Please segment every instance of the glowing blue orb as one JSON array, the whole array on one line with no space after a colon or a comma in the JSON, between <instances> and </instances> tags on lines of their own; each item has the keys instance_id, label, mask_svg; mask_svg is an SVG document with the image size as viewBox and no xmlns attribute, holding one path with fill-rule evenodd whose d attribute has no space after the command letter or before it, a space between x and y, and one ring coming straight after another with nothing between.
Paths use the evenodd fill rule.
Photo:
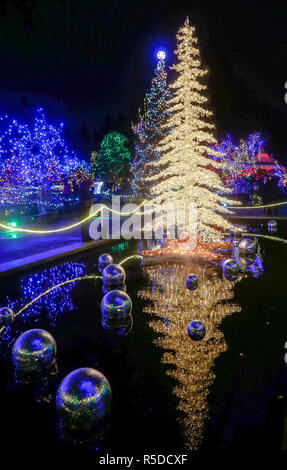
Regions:
<instances>
[{"instance_id":1,"label":"glowing blue orb","mask_svg":"<svg viewBox=\"0 0 287 470\"><path fill-rule=\"evenodd\" d=\"M255 252L257 246L255 241L247 239L242 239L238 246L240 254L250 254Z\"/></svg>"},{"instance_id":2,"label":"glowing blue orb","mask_svg":"<svg viewBox=\"0 0 287 470\"><path fill-rule=\"evenodd\" d=\"M186 279L186 285L187 289L191 290L195 290L198 286L198 277L194 274L189 274Z\"/></svg>"},{"instance_id":3,"label":"glowing blue orb","mask_svg":"<svg viewBox=\"0 0 287 470\"><path fill-rule=\"evenodd\" d=\"M97 370L90 368L80 368L72 372L65 377L59 386L56 397L56 407L65 427L79 431L86 431L96 427L106 417L111 401L111 388L109 383L105 376Z\"/></svg>"},{"instance_id":4,"label":"glowing blue orb","mask_svg":"<svg viewBox=\"0 0 287 470\"><path fill-rule=\"evenodd\" d=\"M98 259L98 269L101 274L105 268L106 267L111 264L113 263L113 259L111 255L106 253L102 254L101 254Z\"/></svg>"},{"instance_id":5,"label":"glowing blue orb","mask_svg":"<svg viewBox=\"0 0 287 470\"><path fill-rule=\"evenodd\" d=\"M190 322L187 329L187 332L190 338L195 341L199 341L203 339L206 333L206 329L204 323L198 320L196 320Z\"/></svg>"},{"instance_id":6,"label":"glowing blue orb","mask_svg":"<svg viewBox=\"0 0 287 470\"><path fill-rule=\"evenodd\" d=\"M125 270L119 265L113 264L109 264L104 270L102 274L102 278L104 285L111 286L123 285L125 282L126 277Z\"/></svg>"},{"instance_id":7,"label":"glowing blue orb","mask_svg":"<svg viewBox=\"0 0 287 470\"><path fill-rule=\"evenodd\" d=\"M13 310L7 307L2 307L4 308L0 308L0 327L5 327L11 325L14 319L14 314Z\"/></svg>"},{"instance_id":8,"label":"glowing blue orb","mask_svg":"<svg viewBox=\"0 0 287 470\"><path fill-rule=\"evenodd\" d=\"M165 51L161 50L157 52L157 58L160 60L165 60L166 56L166 55Z\"/></svg>"},{"instance_id":9,"label":"glowing blue orb","mask_svg":"<svg viewBox=\"0 0 287 470\"><path fill-rule=\"evenodd\" d=\"M51 334L45 330L39 329L31 329L20 335L15 342L12 351L12 359L16 369L25 373L39 372L50 368L55 362L57 349L55 340Z\"/></svg>"}]
</instances>

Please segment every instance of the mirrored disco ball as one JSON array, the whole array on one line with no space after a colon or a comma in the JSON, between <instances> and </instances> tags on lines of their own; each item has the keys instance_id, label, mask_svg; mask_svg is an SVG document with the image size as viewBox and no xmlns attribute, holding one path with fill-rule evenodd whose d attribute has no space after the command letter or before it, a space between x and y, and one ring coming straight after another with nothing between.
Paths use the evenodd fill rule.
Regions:
<instances>
[{"instance_id":1,"label":"mirrored disco ball","mask_svg":"<svg viewBox=\"0 0 287 470\"><path fill-rule=\"evenodd\" d=\"M250 254L255 252L256 250L257 245L255 241L247 239L242 239L238 246L240 254Z\"/></svg>"},{"instance_id":2,"label":"mirrored disco ball","mask_svg":"<svg viewBox=\"0 0 287 470\"><path fill-rule=\"evenodd\" d=\"M111 286L123 285L125 281L126 277L126 274L124 269L119 265L113 264L109 264L104 270L102 274L102 278L104 285Z\"/></svg>"},{"instance_id":3,"label":"mirrored disco ball","mask_svg":"<svg viewBox=\"0 0 287 470\"><path fill-rule=\"evenodd\" d=\"M187 289L191 290L195 290L198 286L198 277L194 274L189 274L186 279L186 285Z\"/></svg>"},{"instance_id":4,"label":"mirrored disco ball","mask_svg":"<svg viewBox=\"0 0 287 470\"><path fill-rule=\"evenodd\" d=\"M13 310L7 307L2 307L4 308L0 308L0 327L5 327L11 325L14 319L14 314Z\"/></svg>"},{"instance_id":5,"label":"mirrored disco ball","mask_svg":"<svg viewBox=\"0 0 287 470\"><path fill-rule=\"evenodd\" d=\"M222 262L222 267L223 271L228 272L237 273L239 270L239 266L236 260L231 258L229 259L227 259Z\"/></svg>"},{"instance_id":6,"label":"mirrored disco ball","mask_svg":"<svg viewBox=\"0 0 287 470\"><path fill-rule=\"evenodd\" d=\"M113 290L114 290L114 286L111 286L103 285L103 289L102 287L103 294L105 294ZM120 290L126 292L126 284L122 284L124 285L118 285L116 286L117 290Z\"/></svg>"},{"instance_id":7,"label":"mirrored disco ball","mask_svg":"<svg viewBox=\"0 0 287 470\"><path fill-rule=\"evenodd\" d=\"M101 311L104 318L116 321L120 320L125 319L131 315L132 307L132 301L127 293L120 290L112 290L106 294L103 298L101 302Z\"/></svg>"},{"instance_id":8,"label":"mirrored disco ball","mask_svg":"<svg viewBox=\"0 0 287 470\"><path fill-rule=\"evenodd\" d=\"M188 326L187 331L189 336L192 340L199 341L203 339L206 333L206 329L204 323L200 321L196 320L195 321L191 321Z\"/></svg>"},{"instance_id":9,"label":"mirrored disco ball","mask_svg":"<svg viewBox=\"0 0 287 470\"><path fill-rule=\"evenodd\" d=\"M276 232L277 230L277 222L274 220L270 220L268 223L268 231L271 232Z\"/></svg>"},{"instance_id":10,"label":"mirrored disco ball","mask_svg":"<svg viewBox=\"0 0 287 470\"><path fill-rule=\"evenodd\" d=\"M111 264L113 263L113 259L111 255L106 253L102 254L101 254L98 259L98 269L101 274L105 268L106 267Z\"/></svg>"},{"instance_id":11,"label":"mirrored disco ball","mask_svg":"<svg viewBox=\"0 0 287 470\"><path fill-rule=\"evenodd\" d=\"M111 388L109 383L105 376L97 370L90 368L80 368L72 372L65 377L59 386L56 397L56 407L59 414L63 421L63 425L71 429L79 431L87 431L97 426L101 422L108 412L111 400Z\"/></svg>"},{"instance_id":12,"label":"mirrored disco ball","mask_svg":"<svg viewBox=\"0 0 287 470\"><path fill-rule=\"evenodd\" d=\"M55 363L57 347L56 348L56 343L52 335L47 331L40 329L33 329L25 332L18 337L14 344L12 351L12 359L16 369L26 373L39 372L49 368Z\"/></svg>"}]
</instances>

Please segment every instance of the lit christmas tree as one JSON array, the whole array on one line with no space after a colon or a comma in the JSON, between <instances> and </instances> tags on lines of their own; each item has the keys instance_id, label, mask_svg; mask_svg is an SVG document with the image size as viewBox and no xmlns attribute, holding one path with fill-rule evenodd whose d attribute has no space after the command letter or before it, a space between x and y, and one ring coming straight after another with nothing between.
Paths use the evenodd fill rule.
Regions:
<instances>
[{"instance_id":1,"label":"lit christmas tree","mask_svg":"<svg viewBox=\"0 0 287 470\"><path fill-rule=\"evenodd\" d=\"M26 185L48 183L53 184L62 182L64 177L77 168L82 167L87 173L89 170L89 165L85 162L79 160L73 151L68 148L62 136L63 128L63 123L56 127L48 123L41 107L36 110L34 125L30 126L26 124L22 124L16 120L10 121L9 116L1 117L0 154L0 183L19 184Z\"/></svg>"},{"instance_id":2,"label":"lit christmas tree","mask_svg":"<svg viewBox=\"0 0 287 470\"><path fill-rule=\"evenodd\" d=\"M120 186L123 181L127 178L127 172L128 172L131 159L131 154L129 149L127 146L127 141L126 137L119 133L115 132L110 132L102 140L96 162L96 176L111 185L115 185Z\"/></svg>"},{"instance_id":3,"label":"lit christmas tree","mask_svg":"<svg viewBox=\"0 0 287 470\"><path fill-rule=\"evenodd\" d=\"M233 226L222 216L230 213L226 206L230 200L223 194L228 192L221 181L220 175L223 165L221 161L209 158L210 153L213 157L221 157L215 149L209 149L210 145L215 145L216 141L213 135L214 126L211 122L212 114L207 108L206 87L201 81L207 72L201 66L200 53L197 47L197 40L194 36L194 29L187 18L183 27L181 27L177 35L177 49L175 53L178 58L178 63L172 67L178 74L177 79L170 86L174 94L168 103L169 116L164 129L170 131L159 143L160 159L155 163L150 164L151 169L159 166L161 170L160 175L155 175L147 178L150 182L157 182L151 189L152 203L168 207L171 202L176 210L180 210L192 203L197 207L197 233L203 240L211 242L220 239L220 232L215 228L229 229Z\"/></svg>"},{"instance_id":4,"label":"lit christmas tree","mask_svg":"<svg viewBox=\"0 0 287 470\"><path fill-rule=\"evenodd\" d=\"M145 100L144 114L140 115L140 119L137 124L132 126L134 132L136 136L136 144L135 151L136 155L134 164L131 171L132 175L131 184L133 191L147 197L150 191L151 182L147 180L147 176L156 173L146 164L152 162L156 162L160 156L158 145L160 139L168 133L164 126L167 120L168 114L167 102L171 97L171 91L167 85L167 74L165 68L164 54L161 50L158 55L159 59L156 68L154 77L152 80L151 89L147 94Z\"/></svg>"}]
</instances>

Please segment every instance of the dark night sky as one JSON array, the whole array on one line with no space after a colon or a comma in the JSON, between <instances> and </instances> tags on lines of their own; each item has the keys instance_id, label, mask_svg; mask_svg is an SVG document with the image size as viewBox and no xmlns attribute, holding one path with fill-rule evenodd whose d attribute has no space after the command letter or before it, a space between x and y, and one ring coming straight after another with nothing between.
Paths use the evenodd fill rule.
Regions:
<instances>
[{"instance_id":1,"label":"dark night sky","mask_svg":"<svg viewBox=\"0 0 287 470\"><path fill-rule=\"evenodd\" d=\"M45 105L48 97L59 102L67 114L72 116L77 125L85 119L90 131L101 131L107 111L114 117L119 113L123 114L127 123L136 119L138 110L151 79L155 63L153 50L162 44L169 52L167 63L171 65L174 59L175 37L177 30L187 15L196 27L203 60L210 72L208 77L210 101L215 114L219 137L228 130L238 136L260 129L268 138L267 148L281 161L287 163L286 133L287 115L287 105L284 101L284 84L287 79L286 61L287 53L286 29L287 19L286 0L236 1L219 1L213 2L192 0L186 1L176 0L171 4L162 0L110 0L106 2L93 0L0 0L0 113L9 107L9 99L14 101L13 113L17 107L17 99L25 94L32 105L33 100Z\"/></svg>"}]
</instances>

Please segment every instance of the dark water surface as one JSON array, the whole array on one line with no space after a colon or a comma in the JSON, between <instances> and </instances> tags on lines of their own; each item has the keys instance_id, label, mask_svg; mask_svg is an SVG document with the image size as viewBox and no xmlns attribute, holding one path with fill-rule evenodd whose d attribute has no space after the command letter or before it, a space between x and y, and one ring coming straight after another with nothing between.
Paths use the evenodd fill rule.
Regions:
<instances>
[{"instance_id":1,"label":"dark water surface","mask_svg":"<svg viewBox=\"0 0 287 470\"><path fill-rule=\"evenodd\" d=\"M186 450L236 449L255 448L265 445L274 450L281 448L286 400L286 365L284 360L287 337L286 286L287 245L261 238L256 267L249 267L232 283L215 270L195 265L165 264L142 268L136 260L126 265L127 279L127 292L133 300L133 330L125 337L116 337L103 331L101 323L100 302L103 295L101 282L91 280L81 281L61 287L35 303L3 334L0 346L0 397L5 409L1 416L1 443L4 448L12 442L20 449L31 445L41 450L53 449L64 453L76 449L88 449L124 455L153 452L182 452ZM105 428L93 436L69 436L58 427L54 400L58 385L68 373L79 367L91 367L100 370L109 380L112 390L112 409ZM0 292L1 305L11 305L15 311L52 285L96 271L94 267L100 252L96 250L22 275L1 279ZM58 375L52 375L35 384L22 384L17 382L11 360L11 349L17 335L31 328L44 328L54 336L58 347L57 360ZM188 323L194 319L201 319L206 325L207 335L201 342L192 342L186 332ZM137 251L135 243L117 243L105 249L118 261ZM200 277L197 291L187 291L184 278L192 271Z\"/></svg>"}]
</instances>

